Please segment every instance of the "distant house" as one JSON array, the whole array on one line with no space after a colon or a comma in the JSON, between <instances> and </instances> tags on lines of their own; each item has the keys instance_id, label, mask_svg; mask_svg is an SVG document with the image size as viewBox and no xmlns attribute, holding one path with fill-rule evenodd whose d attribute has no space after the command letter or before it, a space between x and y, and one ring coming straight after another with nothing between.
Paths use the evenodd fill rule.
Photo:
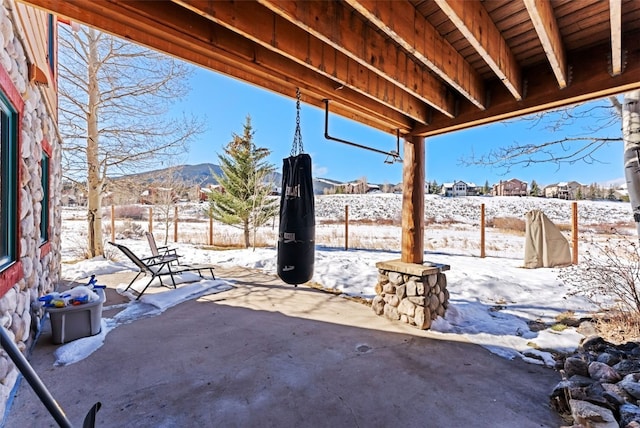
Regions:
<instances>
[{"instance_id":1,"label":"distant house","mask_svg":"<svg viewBox=\"0 0 640 428\"><path fill-rule=\"evenodd\" d=\"M151 205L156 204L169 203L176 203L180 198L179 196L173 188L159 187L150 187L140 193L139 203Z\"/></svg>"},{"instance_id":2,"label":"distant house","mask_svg":"<svg viewBox=\"0 0 640 428\"><path fill-rule=\"evenodd\" d=\"M367 193L381 193L381 190L380 185L374 184L369 183L368 185L367 183Z\"/></svg>"},{"instance_id":3,"label":"distant house","mask_svg":"<svg viewBox=\"0 0 640 428\"><path fill-rule=\"evenodd\" d=\"M513 178L505 181L501 180L498 184L493 184L492 195L495 196L527 196L528 183L523 181Z\"/></svg>"},{"instance_id":4,"label":"distant house","mask_svg":"<svg viewBox=\"0 0 640 428\"><path fill-rule=\"evenodd\" d=\"M199 187L198 185L198 196L197 198L199 202L205 202L209 200L209 196L212 190L210 188L206 187Z\"/></svg>"},{"instance_id":5,"label":"distant house","mask_svg":"<svg viewBox=\"0 0 640 428\"><path fill-rule=\"evenodd\" d=\"M465 196L476 196L479 192L478 186L474 183L471 182L469 183L462 181L458 181L450 183L443 183L442 188L440 194L444 196L450 197Z\"/></svg>"},{"instance_id":6,"label":"distant house","mask_svg":"<svg viewBox=\"0 0 640 428\"><path fill-rule=\"evenodd\" d=\"M355 180L341 185L342 193L351 194L363 194L369 192L369 185L366 181L362 180Z\"/></svg>"},{"instance_id":7,"label":"distant house","mask_svg":"<svg viewBox=\"0 0 640 428\"><path fill-rule=\"evenodd\" d=\"M322 193L327 194L362 194L374 192L380 192L381 190L380 186L376 184L371 184L366 181L361 179L345 183L333 180L321 178L322 179L314 179L314 190L316 194L320 194L320 189L322 189Z\"/></svg>"},{"instance_id":8,"label":"distant house","mask_svg":"<svg viewBox=\"0 0 640 428\"><path fill-rule=\"evenodd\" d=\"M611 200L616 200L620 201L627 200L628 202L629 196L628 190L627 188L625 183L624 185L617 188L611 188L607 197Z\"/></svg>"},{"instance_id":9,"label":"distant house","mask_svg":"<svg viewBox=\"0 0 640 428\"><path fill-rule=\"evenodd\" d=\"M62 207L63 206L69 206L71 207L79 205L75 196L70 194L62 194L60 199Z\"/></svg>"},{"instance_id":10,"label":"distant house","mask_svg":"<svg viewBox=\"0 0 640 428\"><path fill-rule=\"evenodd\" d=\"M571 181L567 182L561 182L549 185L544 188L544 196L547 198L555 198L569 200L574 200L578 199L578 193L581 192L584 196L585 190L585 186L576 181Z\"/></svg>"},{"instance_id":11,"label":"distant house","mask_svg":"<svg viewBox=\"0 0 640 428\"><path fill-rule=\"evenodd\" d=\"M198 201L200 202L204 202L208 201L210 196L209 196L212 192L217 191L222 193L226 192L222 185L214 184L210 184L204 187L198 187Z\"/></svg>"},{"instance_id":12,"label":"distant house","mask_svg":"<svg viewBox=\"0 0 640 428\"><path fill-rule=\"evenodd\" d=\"M60 202L62 206L82 206L86 205L87 201L86 196L84 192L78 189L74 188L67 188L63 189L60 197Z\"/></svg>"}]
</instances>

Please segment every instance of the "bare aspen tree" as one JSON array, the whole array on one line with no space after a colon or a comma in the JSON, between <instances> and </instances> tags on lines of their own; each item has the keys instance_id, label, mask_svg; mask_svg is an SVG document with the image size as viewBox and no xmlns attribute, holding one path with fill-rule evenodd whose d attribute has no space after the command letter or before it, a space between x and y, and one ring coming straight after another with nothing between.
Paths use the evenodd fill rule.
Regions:
<instances>
[{"instance_id":1,"label":"bare aspen tree","mask_svg":"<svg viewBox=\"0 0 640 428\"><path fill-rule=\"evenodd\" d=\"M163 245L167 245L168 243L170 225L172 221L176 206L180 199L185 198L193 186L193 183L182 178L178 167L170 167L154 174L152 180L152 186L147 190L149 191L148 202L154 206L154 210L160 214L162 223L165 230Z\"/></svg>"},{"instance_id":2,"label":"bare aspen tree","mask_svg":"<svg viewBox=\"0 0 640 428\"><path fill-rule=\"evenodd\" d=\"M580 162L587 164L596 164L600 162L598 158L598 150L608 145L622 142L622 136L619 132L621 120L621 102L615 97L609 97L593 103L576 105L552 111L543 112L523 118L515 119L510 121L525 121L531 123L531 129L541 129L557 135L563 135L563 130L572 125L580 125L581 130L579 135L564 136L560 138L538 143L518 142L510 143L479 156L473 155L458 160L461 165L478 165L491 166L507 173L514 167L525 167L536 164L545 163L555 164L559 167L564 164L573 164ZM604 129L608 129L615 134L603 135Z\"/></svg>"},{"instance_id":3,"label":"bare aspen tree","mask_svg":"<svg viewBox=\"0 0 640 428\"><path fill-rule=\"evenodd\" d=\"M358 180L356 185L357 189L355 193L362 194L363 194L367 193L368 189L368 181L366 176L364 176L359 179Z\"/></svg>"},{"instance_id":4,"label":"bare aspen tree","mask_svg":"<svg viewBox=\"0 0 640 428\"><path fill-rule=\"evenodd\" d=\"M67 25L59 25L59 123L63 141L63 162L65 179L85 184L87 189L88 253L92 257L104 254L102 230L102 198L107 190L108 178L156 168L168 159L186 152L191 139L202 131L202 124L195 118L173 118L169 116L170 108L175 101L186 95L188 88L185 83L190 73L189 66L158 53L87 27L81 27L76 31Z\"/></svg>"},{"instance_id":5,"label":"bare aspen tree","mask_svg":"<svg viewBox=\"0 0 640 428\"><path fill-rule=\"evenodd\" d=\"M544 127L559 134L565 126L578 123L587 123L582 129L582 135L561 138L541 143L515 143L499 148L479 157L461 159L460 163L470 165L487 165L508 171L515 166L525 167L529 165L542 163L571 164L582 162L589 164L599 163L598 150L610 144L621 144L621 153L624 159L624 172L638 233L640 238L640 154L640 118L639 114L640 90L626 92L621 98L613 96L594 103L569 107L550 112L541 113L530 117L534 127L540 126L546 121ZM613 124L618 124L621 131L614 131L616 135L603 135L602 131L606 128L611 129ZM555 120L548 121L549 115L556 115Z\"/></svg>"}]
</instances>

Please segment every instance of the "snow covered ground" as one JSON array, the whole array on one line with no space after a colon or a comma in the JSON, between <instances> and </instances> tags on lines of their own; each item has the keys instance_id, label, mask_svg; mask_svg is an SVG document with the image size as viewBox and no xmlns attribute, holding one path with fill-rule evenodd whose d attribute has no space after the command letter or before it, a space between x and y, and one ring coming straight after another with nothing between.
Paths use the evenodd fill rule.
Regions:
<instances>
[{"instance_id":1,"label":"snow covered ground","mask_svg":"<svg viewBox=\"0 0 640 428\"><path fill-rule=\"evenodd\" d=\"M524 219L524 214L531 209L541 209L556 224L571 224L571 202L538 198L482 197L447 198L427 195L424 217L441 223L428 222L425 232L425 260L451 265L447 275L450 305L444 318L437 319L430 328L433 333L454 340L465 340L479 344L506 358L520 358L539 364L553 365L553 360L548 350L571 351L577 347L582 336L573 329L532 331L528 323L535 320L551 325L559 314L570 311L583 315L597 309L584 298L571 295L572 290L558 279L559 269L525 269L521 267L524 253L524 235L513 231L487 230L487 258L479 258L479 221L481 204L485 204L486 218L509 217ZM317 244L313 282L348 295L372 299L377 278L376 262L399 258L401 194L320 196L316 198ZM269 226L260 231L261 240L270 245L256 249L213 250L203 245L208 235L208 224L202 213L202 205L180 206L180 243L168 242L182 254L184 263L211 263L222 266L244 266L275 274L277 227ZM96 259L77 262L86 234L85 213L80 209L65 209L63 224L63 274L64 278L80 280L92 274L100 275L134 267L110 247L108 254L117 257L118 261ZM578 206L581 243L580 251L584 250L592 237L604 238L591 232L609 225L631 227L631 209L628 203L579 201ZM81 339L61 347L60 353L66 355L59 363L68 364L86 356L88 349L96 349L104 338L102 334L96 337ZM185 299L225 289L225 282L201 281L193 293L167 295L162 303L147 301L161 310ZM145 237L124 234L118 220L116 239L139 255L150 255ZM240 242L241 231L215 223L214 242ZM357 249L344 250L344 206L349 205L349 221L373 220L373 224L359 224L349 226L349 240ZM152 228L160 242L166 233L157 221ZM127 323L136 319L135 310L129 309ZM139 226L146 230L147 222L139 222ZM115 325L113 320L106 320L107 324ZM172 236L172 224L167 232Z\"/></svg>"}]
</instances>

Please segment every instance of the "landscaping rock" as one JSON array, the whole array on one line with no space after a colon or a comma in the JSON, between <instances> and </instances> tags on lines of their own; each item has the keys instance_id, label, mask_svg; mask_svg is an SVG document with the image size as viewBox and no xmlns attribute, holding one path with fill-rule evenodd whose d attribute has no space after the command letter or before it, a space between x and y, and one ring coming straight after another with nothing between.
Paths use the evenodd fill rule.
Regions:
<instances>
[{"instance_id":1,"label":"landscaping rock","mask_svg":"<svg viewBox=\"0 0 640 428\"><path fill-rule=\"evenodd\" d=\"M619 384L626 392L638 400L640 397L640 384L637 379L640 378L640 373L633 373L626 376Z\"/></svg>"},{"instance_id":2,"label":"landscaping rock","mask_svg":"<svg viewBox=\"0 0 640 428\"><path fill-rule=\"evenodd\" d=\"M570 400L570 404L572 411L572 415L576 424L582 425L586 427L597 428L617 428L619 427L618 423L610 410L593 404L586 401L576 400Z\"/></svg>"},{"instance_id":3,"label":"landscaping rock","mask_svg":"<svg viewBox=\"0 0 640 428\"><path fill-rule=\"evenodd\" d=\"M590 374L588 373L589 361L581 356L574 356L566 359L564 364L564 368L566 376L570 377L574 375L588 376Z\"/></svg>"},{"instance_id":4,"label":"landscaping rock","mask_svg":"<svg viewBox=\"0 0 640 428\"><path fill-rule=\"evenodd\" d=\"M609 366L612 366L620 362L620 357L617 355L613 355L612 353L606 352L604 353L603 353L598 356L597 361L605 364Z\"/></svg>"},{"instance_id":5,"label":"landscaping rock","mask_svg":"<svg viewBox=\"0 0 640 428\"><path fill-rule=\"evenodd\" d=\"M636 359L626 359L621 361L612 367L622 375L620 376L625 376L629 374L634 373L640 372L640 360Z\"/></svg>"},{"instance_id":6,"label":"landscaping rock","mask_svg":"<svg viewBox=\"0 0 640 428\"><path fill-rule=\"evenodd\" d=\"M596 361L589 364L588 372L591 378L599 382L615 383L621 380L621 376L611 367L604 363Z\"/></svg>"},{"instance_id":7,"label":"landscaping rock","mask_svg":"<svg viewBox=\"0 0 640 428\"><path fill-rule=\"evenodd\" d=\"M621 405L619 410L620 414L620 426L624 427L628 427L632 422L639 423L640 425L640 407L629 403Z\"/></svg>"},{"instance_id":8,"label":"landscaping rock","mask_svg":"<svg viewBox=\"0 0 640 428\"><path fill-rule=\"evenodd\" d=\"M637 405L640 397L640 348L637 343L631 342L620 345L613 344L599 337L590 337L584 341L575 354L567 357L562 366L563 380L558 383L551 393L550 405L564 418L573 418L575 426L590 427L609 427L640 428L640 409Z\"/></svg>"}]
</instances>

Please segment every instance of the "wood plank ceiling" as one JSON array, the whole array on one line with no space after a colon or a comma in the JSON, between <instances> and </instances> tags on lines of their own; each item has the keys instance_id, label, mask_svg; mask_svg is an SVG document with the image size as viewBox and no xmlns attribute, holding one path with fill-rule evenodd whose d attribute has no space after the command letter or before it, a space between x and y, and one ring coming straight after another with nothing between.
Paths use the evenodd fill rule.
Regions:
<instances>
[{"instance_id":1,"label":"wood plank ceiling","mask_svg":"<svg viewBox=\"0 0 640 428\"><path fill-rule=\"evenodd\" d=\"M301 89L303 101L324 108L323 99L330 99L330 111L387 132L428 136L640 88L640 0L397 0L289 1L275 0L237 1L176 0L170 1L71 0L23 0L69 19L84 23L244 81L293 98L296 86Z\"/></svg>"}]
</instances>

